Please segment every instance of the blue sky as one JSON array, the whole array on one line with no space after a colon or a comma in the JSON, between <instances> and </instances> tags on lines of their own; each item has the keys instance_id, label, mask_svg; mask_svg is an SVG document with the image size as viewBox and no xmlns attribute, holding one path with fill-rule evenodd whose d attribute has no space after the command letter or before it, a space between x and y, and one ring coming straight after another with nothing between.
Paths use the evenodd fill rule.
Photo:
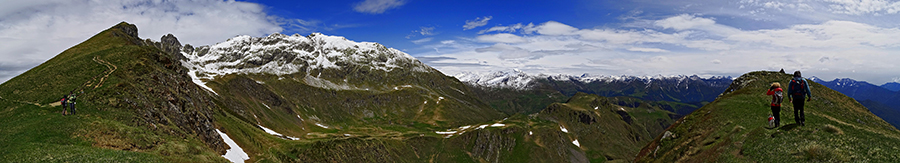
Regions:
<instances>
[{"instance_id":1,"label":"blue sky","mask_svg":"<svg viewBox=\"0 0 900 163\"><path fill-rule=\"evenodd\" d=\"M313 32L342 36L355 41L377 42L406 52L449 75L467 71L482 72L517 69L532 74L556 74L633 75L642 76L667 75L736 76L755 70L802 70L805 76L816 76L824 79L851 78L878 84L900 81L900 38L900 6L900 2L888 0L698 0L579 0L557 1L443 1L397 0L293 1L232 1L210 0L173 1L155 0L47 0L3 1L0 10L0 71L0 81L5 81L51 58L60 52L121 21L126 21L138 25L141 37L156 40L164 34L173 33L184 43L195 45L210 45L238 35L264 36L275 33L308 35Z\"/></svg>"}]
</instances>

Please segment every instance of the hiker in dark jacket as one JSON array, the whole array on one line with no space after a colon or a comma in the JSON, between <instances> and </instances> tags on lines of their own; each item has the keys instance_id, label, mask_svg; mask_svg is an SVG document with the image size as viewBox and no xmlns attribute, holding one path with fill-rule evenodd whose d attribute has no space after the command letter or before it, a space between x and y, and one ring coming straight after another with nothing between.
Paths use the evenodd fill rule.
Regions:
<instances>
[{"instance_id":1,"label":"hiker in dark jacket","mask_svg":"<svg viewBox=\"0 0 900 163\"><path fill-rule=\"evenodd\" d=\"M767 92L766 95L768 95L772 96L772 101L770 104L772 112L774 119L774 127L776 127L780 126L780 118L781 104L783 100L783 90L781 87L780 83L776 82L775 82L771 84L770 88Z\"/></svg>"},{"instance_id":2,"label":"hiker in dark jacket","mask_svg":"<svg viewBox=\"0 0 900 163\"><path fill-rule=\"evenodd\" d=\"M71 110L71 114L75 115L75 107L76 101L75 103L76 98L76 94L73 93L75 92L70 92L66 100L67 102L67 106L68 104Z\"/></svg>"},{"instance_id":3,"label":"hiker in dark jacket","mask_svg":"<svg viewBox=\"0 0 900 163\"><path fill-rule=\"evenodd\" d=\"M811 101L811 93L810 88L806 79L802 78L800 71L795 71L794 76L790 83L788 87L788 98L791 103L793 103L794 108L794 112L795 122L801 126L805 126L804 103L805 105L804 96L808 97L805 101ZM792 99L799 99L795 100Z\"/></svg>"}]
</instances>

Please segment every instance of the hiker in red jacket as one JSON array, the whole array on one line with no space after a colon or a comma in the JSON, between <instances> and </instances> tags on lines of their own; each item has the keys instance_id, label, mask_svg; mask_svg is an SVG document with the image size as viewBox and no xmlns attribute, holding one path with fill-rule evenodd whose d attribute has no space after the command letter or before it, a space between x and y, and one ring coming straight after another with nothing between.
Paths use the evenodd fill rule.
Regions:
<instances>
[{"instance_id":1,"label":"hiker in red jacket","mask_svg":"<svg viewBox=\"0 0 900 163\"><path fill-rule=\"evenodd\" d=\"M772 83L766 94L772 96L772 100L770 104L773 116L774 116L774 127L776 128L781 125L780 124L780 118L781 104L783 100L783 90L781 87L780 83L776 82Z\"/></svg>"},{"instance_id":2,"label":"hiker in red jacket","mask_svg":"<svg viewBox=\"0 0 900 163\"><path fill-rule=\"evenodd\" d=\"M62 114L63 116L67 115L67 99L68 95L65 95L61 98L60 103L63 109Z\"/></svg>"}]
</instances>

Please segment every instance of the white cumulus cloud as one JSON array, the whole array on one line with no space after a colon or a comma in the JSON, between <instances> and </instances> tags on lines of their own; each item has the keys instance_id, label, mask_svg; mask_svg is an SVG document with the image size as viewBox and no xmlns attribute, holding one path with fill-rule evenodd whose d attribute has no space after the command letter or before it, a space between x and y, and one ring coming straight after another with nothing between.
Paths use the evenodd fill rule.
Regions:
<instances>
[{"instance_id":1,"label":"white cumulus cloud","mask_svg":"<svg viewBox=\"0 0 900 163\"><path fill-rule=\"evenodd\" d=\"M629 51L640 52L670 52L667 50L656 48L643 48L635 47L634 48L630 48L626 49Z\"/></svg>"},{"instance_id":2,"label":"white cumulus cloud","mask_svg":"<svg viewBox=\"0 0 900 163\"><path fill-rule=\"evenodd\" d=\"M483 35L476 37L477 40L485 42L500 43L519 43L527 41L522 37L513 34L505 33L501 33L499 34L495 34Z\"/></svg>"}]
</instances>

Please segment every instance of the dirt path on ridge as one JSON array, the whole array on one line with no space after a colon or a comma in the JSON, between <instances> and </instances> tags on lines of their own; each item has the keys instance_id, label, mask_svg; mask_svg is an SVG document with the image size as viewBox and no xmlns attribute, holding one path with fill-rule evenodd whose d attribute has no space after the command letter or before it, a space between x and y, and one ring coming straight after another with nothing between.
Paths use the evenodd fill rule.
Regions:
<instances>
[{"instance_id":1,"label":"dirt path on ridge","mask_svg":"<svg viewBox=\"0 0 900 163\"><path fill-rule=\"evenodd\" d=\"M111 74L117 70L117 66L101 59L97 55L91 60L99 64L106 66L109 69L102 73L95 76L90 79L83 84L76 88L75 92L82 92L85 87L89 87L93 86L92 90L93 89L99 88ZM42 107L55 107L60 105L60 101L56 101L46 104L41 104L37 102L22 101L18 100L8 99L1 97L0 96L0 100L6 100L14 102L27 104L31 104ZM99 81L95 84L94 83L99 77Z\"/></svg>"}]
</instances>

